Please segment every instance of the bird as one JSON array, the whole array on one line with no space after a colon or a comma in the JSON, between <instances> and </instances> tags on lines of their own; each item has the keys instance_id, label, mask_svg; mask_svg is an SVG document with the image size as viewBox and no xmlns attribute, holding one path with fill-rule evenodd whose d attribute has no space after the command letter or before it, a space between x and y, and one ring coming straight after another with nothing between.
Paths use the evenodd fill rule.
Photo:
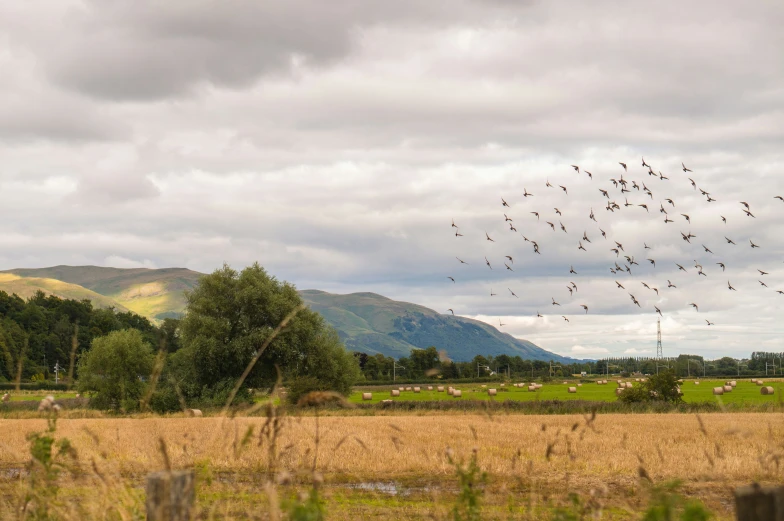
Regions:
<instances>
[{"instance_id":1,"label":"bird","mask_svg":"<svg viewBox=\"0 0 784 521\"><path fill-rule=\"evenodd\" d=\"M621 162L618 163L623 167L623 168L625 171L629 171L627 169L627 165L625 163Z\"/></svg>"},{"instance_id":2,"label":"bird","mask_svg":"<svg viewBox=\"0 0 784 521\"><path fill-rule=\"evenodd\" d=\"M674 209L675 205L672 199L669 198L664 200L669 203L673 206Z\"/></svg>"},{"instance_id":3,"label":"bird","mask_svg":"<svg viewBox=\"0 0 784 521\"><path fill-rule=\"evenodd\" d=\"M568 291L570 292L570 296L574 295L573 294L573 290L574 291L572 287L568 286L567 287Z\"/></svg>"},{"instance_id":4,"label":"bird","mask_svg":"<svg viewBox=\"0 0 784 521\"><path fill-rule=\"evenodd\" d=\"M498 294L496 294L492 291L492 287L491 289L490 296L493 297L491 296L495 296Z\"/></svg>"},{"instance_id":5,"label":"bird","mask_svg":"<svg viewBox=\"0 0 784 521\"><path fill-rule=\"evenodd\" d=\"M647 283L643 282L640 283L646 288L649 289L651 289Z\"/></svg>"},{"instance_id":6,"label":"bird","mask_svg":"<svg viewBox=\"0 0 784 521\"><path fill-rule=\"evenodd\" d=\"M716 325L714 323L709 321L706 318L706 322L708 326Z\"/></svg>"},{"instance_id":7,"label":"bird","mask_svg":"<svg viewBox=\"0 0 784 521\"><path fill-rule=\"evenodd\" d=\"M525 188L524 187L524 192L523 196L526 197L532 196L535 194L530 193L529 194Z\"/></svg>"},{"instance_id":8,"label":"bird","mask_svg":"<svg viewBox=\"0 0 784 521\"><path fill-rule=\"evenodd\" d=\"M667 223L671 223L675 221L671 220L670 220L666 215L665 218L664 222Z\"/></svg>"},{"instance_id":9,"label":"bird","mask_svg":"<svg viewBox=\"0 0 784 521\"><path fill-rule=\"evenodd\" d=\"M565 227L561 221L559 221L560 227L562 230L562 231L566 233L567 231Z\"/></svg>"},{"instance_id":10,"label":"bird","mask_svg":"<svg viewBox=\"0 0 784 521\"><path fill-rule=\"evenodd\" d=\"M486 231L486 238L488 241L495 242L493 239L491 239L487 233Z\"/></svg>"},{"instance_id":11,"label":"bird","mask_svg":"<svg viewBox=\"0 0 784 521\"><path fill-rule=\"evenodd\" d=\"M571 165L574 170L579 173L579 166L575 165Z\"/></svg>"},{"instance_id":12,"label":"bird","mask_svg":"<svg viewBox=\"0 0 784 521\"><path fill-rule=\"evenodd\" d=\"M769 273L762 270L757 269L757 270L762 276L766 275L770 274Z\"/></svg>"},{"instance_id":13,"label":"bird","mask_svg":"<svg viewBox=\"0 0 784 521\"><path fill-rule=\"evenodd\" d=\"M468 264L468 263L457 257L455 258L462 264Z\"/></svg>"},{"instance_id":14,"label":"bird","mask_svg":"<svg viewBox=\"0 0 784 521\"><path fill-rule=\"evenodd\" d=\"M698 305L694 303L690 303L689 305L695 308L695 310L699 311Z\"/></svg>"},{"instance_id":15,"label":"bird","mask_svg":"<svg viewBox=\"0 0 784 521\"><path fill-rule=\"evenodd\" d=\"M643 156L642 158L642 167L649 167L650 169L650 165L648 165L645 161Z\"/></svg>"},{"instance_id":16,"label":"bird","mask_svg":"<svg viewBox=\"0 0 784 521\"><path fill-rule=\"evenodd\" d=\"M540 216L538 212L531 212L529 213L534 214L537 218L537 220L539 220Z\"/></svg>"},{"instance_id":17,"label":"bird","mask_svg":"<svg viewBox=\"0 0 784 521\"><path fill-rule=\"evenodd\" d=\"M776 293L783 295L784 295L784 291L780 290L777 290Z\"/></svg>"},{"instance_id":18,"label":"bird","mask_svg":"<svg viewBox=\"0 0 784 521\"><path fill-rule=\"evenodd\" d=\"M560 304L556 302L554 298L552 298L552 305L555 306L560 306Z\"/></svg>"},{"instance_id":19,"label":"bird","mask_svg":"<svg viewBox=\"0 0 784 521\"><path fill-rule=\"evenodd\" d=\"M688 222L690 223L690 219L689 215L685 214L681 214L687 221Z\"/></svg>"},{"instance_id":20,"label":"bird","mask_svg":"<svg viewBox=\"0 0 784 521\"><path fill-rule=\"evenodd\" d=\"M584 308L586 315L588 312L588 306L583 304L582 303L581 307Z\"/></svg>"},{"instance_id":21,"label":"bird","mask_svg":"<svg viewBox=\"0 0 784 521\"><path fill-rule=\"evenodd\" d=\"M660 172L659 171L659 176L660 180L669 180L669 177L665 176Z\"/></svg>"},{"instance_id":22,"label":"bird","mask_svg":"<svg viewBox=\"0 0 784 521\"><path fill-rule=\"evenodd\" d=\"M704 248L705 252L713 254L713 252L707 247L703 244L702 247Z\"/></svg>"},{"instance_id":23,"label":"bird","mask_svg":"<svg viewBox=\"0 0 784 521\"><path fill-rule=\"evenodd\" d=\"M661 310L656 306L654 306L655 309L657 313L661 316L663 316Z\"/></svg>"},{"instance_id":24,"label":"bird","mask_svg":"<svg viewBox=\"0 0 784 521\"><path fill-rule=\"evenodd\" d=\"M587 237L587 233L588 232L584 231L583 240L584 240L589 243L591 243L590 239Z\"/></svg>"},{"instance_id":25,"label":"bird","mask_svg":"<svg viewBox=\"0 0 784 521\"><path fill-rule=\"evenodd\" d=\"M543 317L537 310L537 318L543 318Z\"/></svg>"},{"instance_id":26,"label":"bird","mask_svg":"<svg viewBox=\"0 0 784 521\"><path fill-rule=\"evenodd\" d=\"M512 290L508 288L509 292L510 290L511 295L517 298L519 298Z\"/></svg>"},{"instance_id":27,"label":"bird","mask_svg":"<svg viewBox=\"0 0 784 521\"><path fill-rule=\"evenodd\" d=\"M600 231L603 237L606 239L606 232L604 230L600 229Z\"/></svg>"},{"instance_id":28,"label":"bird","mask_svg":"<svg viewBox=\"0 0 784 521\"><path fill-rule=\"evenodd\" d=\"M603 195L609 199L609 195L608 191L601 189L598 190L603 194Z\"/></svg>"},{"instance_id":29,"label":"bird","mask_svg":"<svg viewBox=\"0 0 784 521\"><path fill-rule=\"evenodd\" d=\"M622 284L617 281L615 281L618 288L622 289L626 289L625 288Z\"/></svg>"},{"instance_id":30,"label":"bird","mask_svg":"<svg viewBox=\"0 0 784 521\"><path fill-rule=\"evenodd\" d=\"M562 317L566 322L570 322L568 318L566 316L562 316Z\"/></svg>"},{"instance_id":31,"label":"bird","mask_svg":"<svg viewBox=\"0 0 784 521\"><path fill-rule=\"evenodd\" d=\"M546 222L551 228L554 232L555 231L555 227L553 223L548 221L549 222Z\"/></svg>"},{"instance_id":32,"label":"bird","mask_svg":"<svg viewBox=\"0 0 784 521\"><path fill-rule=\"evenodd\" d=\"M505 258L506 258L512 263L514 263L512 256L506 255Z\"/></svg>"},{"instance_id":33,"label":"bird","mask_svg":"<svg viewBox=\"0 0 784 521\"><path fill-rule=\"evenodd\" d=\"M455 234L456 237L462 237L463 235L464 234L460 234L458 230Z\"/></svg>"},{"instance_id":34,"label":"bird","mask_svg":"<svg viewBox=\"0 0 784 521\"><path fill-rule=\"evenodd\" d=\"M504 325L499 317L499 327L501 327L505 326L505 323Z\"/></svg>"},{"instance_id":35,"label":"bird","mask_svg":"<svg viewBox=\"0 0 784 521\"><path fill-rule=\"evenodd\" d=\"M510 231L512 231L516 232L517 230L513 225L512 223L509 223L510 227Z\"/></svg>"},{"instance_id":36,"label":"bird","mask_svg":"<svg viewBox=\"0 0 784 521\"><path fill-rule=\"evenodd\" d=\"M689 178L688 178L692 185L695 190L697 189L697 187L696 183L693 179Z\"/></svg>"},{"instance_id":37,"label":"bird","mask_svg":"<svg viewBox=\"0 0 784 521\"><path fill-rule=\"evenodd\" d=\"M455 283L455 279L453 277L449 276L446 277L451 280L454 284Z\"/></svg>"},{"instance_id":38,"label":"bird","mask_svg":"<svg viewBox=\"0 0 784 521\"><path fill-rule=\"evenodd\" d=\"M656 264L654 259L647 259L655 268L655 264Z\"/></svg>"},{"instance_id":39,"label":"bird","mask_svg":"<svg viewBox=\"0 0 784 521\"><path fill-rule=\"evenodd\" d=\"M507 270L512 271L514 271L510 266L505 263L504 264Z\"/></svg>"},{"instance_id":40,"label":"bird","mask_svg":"<svg viewBox=\"0 0 784 521\"><path fill-rule=\"evenodd\" d=\"M595 217L592 207L590 212L589 219L594 220L592 221L597 222L595 218Z\"/></svg>"},{"instance_id":41,"label":"bird","mask_svg":"<svg viewBox=\"0 0 784 521\"><path fill-rule=\"evenodd\" d=\"M455 223L454 220L455 219L452 219L452 223L451 226L455 228L458 228Z\"/></svg>"},{"instance_id":42,"label":"bird","mask_svg":"<svg viewBox=\"0 0 784 521\"><path fill-rule=\"evenodd\" d=\"M554 208L554 209L556 213L556 214L561 215L562 215L561 211L557 208Z\"/></svg>"},{"instance_id":43,"label":"bird","mask_svg":"<svg viewBox=\"0 0 784 521\"><path fill-rule=\"evenodd\" d=\"M649 210L647 205L645 204L640 204L637 206L642 207L649 213Z\"/></svg>"},{"instance_id":44,"label":"bird","mask_svg":"<svg viewBox=\"0 0 784 521\"><path fill-rule=\"evenodd\" d=\"M767 284L762 281L758 281L761 285L762 286L767 288L768 287Z\"/></svg>"},{"instance_id":45,"label":"bird","mask_svg":"<svg viewBox=\"0 0 784 521\"><path fill-rule=\"evenodd\" d=\"M486 266L487 265L491 270L492 268L492 267L489 261L486 257L485 255Z\"/></svg>"},{"instance_id":46,"label":"bird","mask_svg":"<svg viewBox=\"0 0 784 521\"><path fill-rule=\"evenodd\" d=\"M750 210L750 205L746 202L745 201L741 201L740 204L742 204L748 210Z\"/></svg>"},{"instance_id":47,"label":"bird","mask_svg":"<svg viewBox=\"0 0 784 521\"><path fill-rule=\"evenodd\" d=\"M676 266L678 266L679 270L686 272L688 271L681 265L677 263L676 262Z\"/></svg>"},{"instance_id":48,"label":"bird","mask_svg":"<svg viewBox=\"0 0 784 521\"><path fill-rule=\"evenodd\" d=\"M588 171L583 170L585 171L584 172L588 175L591 180L592 178L592 173Z\"/></svg>"},{"instance_id":49,"label":"bird","mask_svg":"<svg viewBox=\"0 0 784 521\"><path fill-rule=\"evenodd\" d=\"M719 265L722 269L722 271L725 271L726 269L726 267L724 263L720 262L715 264Z\"/></svg>"},{"instance_id":50,"label":"bird","mask_svg":"<svg viewBox=\"0 0 784 521\"><path fill-rule=\"evenodd\" d=\"M684 172L692 172L692 170L691 170L686 167L685 166L683 162L682 163L682 167Z\"/></svg>"},{"instance_id":51,"label":"bird","mask_svg":"<svg viewBox=\"0 0 784 521\"><path fill-rule=\"evenodd\" d=\"M502 206L506 207L510 207L510 206L502 197Z\"/></svg>"},{"instance_id":52,"label":"bird","mask_svg":"<svg viewBox=\"0 0 784 521\"><path fill-rule=\"evenodd\" d=\"M731 284L728 280L728 289L732 291L737 291Z\"/></svg>"},{"instance_id":53,"label":"bird","mask_svg":"<svg viewBox=\"0 0 784 521\"><path fill-rule=\"evenodd\" d=\"M725 236L725 240L726 240L728 244L736 245L736 243L730 239Z\"/></svg>"},{"instance_id":54,"label":"bird","mask_svg":"<svg viewBox=\"0 0 784 521\"><path fill-rule=\"evenodd\" d=\"M570 270L569 273L572 274L576 274L578 273L574 270L573 266L570 266Z\"/></svg>"},{"instance_id":55,"label":"bird","mask_svg":"<svg viewBox=\"0 0 784 521\"><path fill-rule=\"evenodd\" d=\"M760 248L759 246L754 243L750 239L750 244L752 249L756 248Z\"/></svg>"},{"instance_id":56,"label":"bird","mask_svg":"<svg viewBox=\"0 0 784 521\"><path fill-rule=\"evenodd\" d=\"M449 311L453 314L451 315L454 315L454 313L453 309L449 308L448 311Z\"/></svg>"},{"instance_id":57,"label":"bird","mask_svg":"<svg viewBox=\"0 0 784 521\"><path fill-rule=\"evenodd\" d=\"M673 284L672 284L670 280L666 281L668 282L668 288L677 288L677 286Z\"/></svg>"},{"instance_id":58,"label":"bird","mask_svg":"<svg viewBox=\"0 0 784 521\"><path fill-rule=\"evenodd\" d=\"M775 196L774 199L778 199L782 201L783 203L784 201L784 197L779 195L777 196Z\"/></svg>"},{"instance_id":59,"label":"bird","mask_svg":"<svg viewBox=\"0 0 784 521\"><path fill-rule=\"evenodd\" d=\"M578 241L579 243L578 250L588 251L583 247L582 241Z\"/></svg>"},{"instance_id":60,"label":"bird","mask_svg":"<svg viewBox=\"0 0 784 521\"><path fill-rule=\"evenodd\" d=\"M707 197L707 202L715 202L716 200L717 199L712 198L709 194Z\"/></svg>"},{"instance_id":61,"label":"bird","mask_svg":"<svg viewBox=\"0 0 784 521\"><path fill-rule=\"evenodd\" d=\"M614 241L618 249L624 251L623 245L620 243L616 241Z\"/></svg>"},{"instance_id":62,"label":"bird","mask_svg":"<svg viewBox=\"0 0 784 521\"><path fill-rule=\"evenodd\" d=\"M508 217L504 212L504 217L507 222L513 221L513 219Z\"/></svg>"},{"instance_id":63,"label":"bird","mask_svg":"<svg viewBox=\"0 0 784 521\"><path fill-rule=\"evenodd\" d=\"M647 245L648 244L644 242L644 249L653 249Z\"/></svg>"},{"instance_id":64,"label":"bird","mask_svg":"<svg viewBox=\"0 0 784 521\"><path fill-rule=\"evenodd\" d=\"M559 185L559 186L568 196L568 192L566 187L562 185Z\"/></svg>"},{"instance_id":65,"label":"bird","mask_svg":"<svg viewBox=\"0 0 784 521\"><path fill-rule=\"evenodd\" d=\"M546 187L552 187L552 186L549 182L549 178L546 182Z\"/></svg>"},{"instance_id":66,"label":"bird","mask_svg":"<svg viewBox=\"0 0 784 521\"><path fill-rule=\"evenodd\" d=\"M727 220L726 221L726 217L722 216L721 217L722 221L726 224Z\"/></svg>"}]
</instances>

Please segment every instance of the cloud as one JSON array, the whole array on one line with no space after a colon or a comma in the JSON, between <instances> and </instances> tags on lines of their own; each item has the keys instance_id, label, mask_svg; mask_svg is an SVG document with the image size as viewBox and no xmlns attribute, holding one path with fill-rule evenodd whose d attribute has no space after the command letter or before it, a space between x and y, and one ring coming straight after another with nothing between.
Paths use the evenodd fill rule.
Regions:
<instances>
[{"instance_id":1,"label":"cloud","mask_svg":"<svg viewBox=\"0 0 784 521\"><path fill-rule=\"evenodd\" d=\"M571 349L571 353L577 356L600 355L606 355L610 353L608 349L601 347L586 347L578 345L574 345Z\"/></svg>"},{"instance_id":2,"label":"cloud","mask_svg":"<svg viewBox=\"0 0 784 521\"><path fill-rule=\"evenodd\" d=\"M112 255L105 258L103 265L107 267L126 268L143 268L156 269L157 267L153 261L146 259L140 261L131 259L116 255Z\"/></svg>"},{"instance_id":3,"label":"cloud","mask_svg":"<svg viewBox=\"0 0 784 521\"><path fill-rule=\"evenodd\" d=\"M612 356L654 350L659 307L665 354L748 355L750 338L763 347L784 334L780 320L784 283L780 229L784 205L772 195L783 195L784 73L784 6L773 3L691 2L674 14L666 5L625 6L601 1L585 6L567 2L396 2L394 7L356 0L336 6L301 0L277 4L239 1L218 9L206 1L138 2L9 3L0 5L0 66L4 80L0 88L0 205L5 215L0 233L0 269L68 264L183 266L209 272L226 261L238 268L258 260L274 275L304 287L340 292L373 291L398 299L506 325L505 331L566 355L594 340ZM621 177L640 186L624 193L609 180ZM621 207L609 212L601 188ZM756 219L742 214L740 200L750 203ZM641 156L666 178L649 176ZM717 199L710 204L688 179ZM540 256L523 237L538 242ZM697 235L689 245L680 232Z\"/></svg>"},{"instance_id":4,"label":"cloud","mask_svg":"<svg viewBox=\"0 0 784 521\"><path fill-rule=\"evenodd\" d=\"M624 351L624 354L649 354L653 352L653 350L647 349L646 349L629 348Z\"/></svg>"}]
</instances>

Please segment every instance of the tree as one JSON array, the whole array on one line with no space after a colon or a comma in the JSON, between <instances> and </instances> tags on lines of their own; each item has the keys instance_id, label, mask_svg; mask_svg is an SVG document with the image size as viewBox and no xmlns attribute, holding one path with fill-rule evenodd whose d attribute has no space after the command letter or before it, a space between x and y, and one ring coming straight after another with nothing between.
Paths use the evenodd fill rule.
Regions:
<instances>
[{"instance_id":1,"label":"tree","mask_svg":"<svg viewBox=\"0 0 784 521\"><path fill-rule=\"evenodd\" d=\"M626 403L661 401L675 404L683 402L675 371L669 370L660 372L659 374L650 376L647 380L636 387L624 390L620 395L619 400Z\"/></svg>"},{"instance_id":2,"label":"tree","mask_svg":"<svg viewBox=\"0 0 784 521\"><path fill-rule=\"evenodd\" d=\"M81 392L93 393L92 404L99 408L108 408L125 411L138 409L140 400L147 385L146 381L152 372L154 357L151 344L144 341L141 333L133 329L112 332L105 336L93 340L91 349L80 356L79 363L79 372L80 376L78 387Z\"/></svg>"},{"instance_id":3,"label":"tree","mask_svg":"<svg viewBox=\"0 0 784 521\"><path fill-rule=\"evenodd\" d=\"M187 374L179 374L183 389L191 397L218 402L224 399L279 324L294 310L303 304L293 285L279 281L268 274L257 262L238 273L227 265L201 278L198 285L186 294L187 302L186 313L180 324L180 350L175 354L181 367L186 368ZM352 385L359 377L358 365L352 355L345 350L336 332L326 324L318 313L306 308L299 311L267 346L242 384L241 390L252 388L271 388L278 379L278 367L288 380L306 376L316 380L321 388L348 394Z\"/></svg>"}]
</instances>

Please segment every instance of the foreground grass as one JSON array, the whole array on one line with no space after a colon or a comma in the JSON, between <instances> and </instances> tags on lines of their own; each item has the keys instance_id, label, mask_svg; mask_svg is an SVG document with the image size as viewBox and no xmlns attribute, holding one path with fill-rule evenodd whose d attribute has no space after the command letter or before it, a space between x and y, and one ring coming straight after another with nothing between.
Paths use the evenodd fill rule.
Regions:
<instances>
[{"instance_id":1,"label":"foreground grass","mask_svg":"<svg viewBox=\"0 0 784 521\"><path fill-rule=\"evenodd\" d=\"M202 518L266 519L271 498L295 498L307 481L318 475L329 518L445 519L459 491L454 468L447 455L466 462L476 450L478 464L489 477L484 491L482 519L551 519L552 509L569 503L567 491L598 501L605 519L628 519L645 504L649 485L682 479L686 494L703 499L722 519L731 517L731 490L748 482L780 482L783 475L776 462L784 458L784 414L722 413L705 415L613 414L596 416L445 415L290 417L280 422L280 430L272 440L267 418L195 418L167 417L59 419L55 437L69 439L77 454L71 479L61 479L62 493L76 504L87 505L98 513L104 508L119 509L135 520L142 513L140 486L146 473L167 467L197 469L200 479L198 502ZM1 420L0 428L0 519L11 519L29 458L29 434L45 430L46 422L41 419ZM290 475L293 485L268 485L283 473Z\"/></svg>"}]
</instances>

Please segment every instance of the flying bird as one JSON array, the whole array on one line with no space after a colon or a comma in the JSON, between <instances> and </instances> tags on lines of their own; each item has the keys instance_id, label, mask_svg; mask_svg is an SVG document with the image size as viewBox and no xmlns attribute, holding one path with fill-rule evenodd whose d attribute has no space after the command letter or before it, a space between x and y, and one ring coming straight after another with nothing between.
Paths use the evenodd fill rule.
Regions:
<instances>
[{"instance_id":1,"label":"flying bird","mask_svg":"<svg viewBox=\"0 0 784 521\"><path fill-rule=\"evenodd\" d=\"M505 207L510 207L510 206L502 197L502 206Z\"/></svg>"},{"instance_id":2,"label":"flying bird","mask_svg":"<svg viewBox=\"0 0 784 521\"><path fill-rule=\"evenodd\" d=\"M673 284L672 284L670 280L666 281L668 282L668 288L677 288L677 286Z\"/></svg>"},{"instance_id":3,"label":"flying bird","mask_svg":"<svg viewBox=\"0 0 784 521\"><path fill-rule=\"evenodd\" d=\"M453 277L449 276L446 277L451 280L454 284L455 283L455 279Z\"/></svg>"},{"instance_id":4,"label":"flying bird","mask_svg":"<svg viewBox=\"0 0 784 521\"><path fill-rule=\"evenodd\" d=\"M529 213L534 214L537 218L537 220L539 220L540 216L538 212L531 212Z\"/></svg>"},{"instance_id":5,"label":"flying bird","mask_svg":"<svg viewBox=\"0 0 784 521\"><path fill-rule=\"evenodd\" d=\"M555 306L560 306L560 304L556 302L554 298L552 298L552 305Z\"/></svg>"},{"instance_id":6,"label":"flying bird","mask_svg":"<svg viewBox=\"0 0 784 521\"><path fill-rule=\"evenodd\" d=\"M586 305L581 305L582 308L584 308L586 315L588 312L588 306Z\"/></svg>"},{"instance_id":7,"label":"flying bird","mask_svg":"<svg viewBox=\"0 0 784 521\"><path fill-rule=\"evenodd\" d=\"M727 220L726 221L726 217L722 216L721 217L722 221L726 224Z\"/></svg>"},{"instance_id":8,"label":"flying bird","mask_svg":"<svg viewBox=\"0 0 784 521\"><path fill-rule=\"evenodd\" d=\"M716 264L719 265L722 269L722 271L725 271L726 269L726 267L724 263L720 262Z\"/></svg>"},{"instance_id":9,"label":"flying bird","mask_svg":"<svg viewBox=\"0 0 784 521\"><path fill-rule=\"evenodd\" d=\"M709 321L706 318L706 322L708 326L716 325L714 323Z\"/></svg>"},{"instance_id":10,"label":"flying bird","mask_svg":"<svg viewBox=\"0 0 784 521\"><path fill-rule=\"evenodd\" d=\"M533 196L533 194L532 193L528 193L526 189L524 187L524 192L523 196L526 197Z\"/></svg>"},{"instance_id":11,"label":"flying bird","mask_svg":"<svg viewBox=\"0 0 784 521\"><path fill-rule=\"evenodd\" d=\"M512 263L514 263L512 256L507 255L507 256L504 257L506 258Z\"/></svg>"},{"instance_id":12,"label":"flying bird","mask_svg":"<svg viewBox=\"0 0 784 521\"><path fill-rule=\"evenodd\" d=\"M689 178L688 178L692 185L695 190L697 189L697 187L696 183L693 179Z\"/></svg>"},{"instance_id":13,"label":"flying bird","mask_svg":"<svg viewBox=\"0 0 784 521\"><path fill-rule=\"evenodd\" d=\"M513 219L508 217L504 212L505 221L509 222L512 221L513 221Z\"/></svg>"},{"instance_id":14,"label":"flying bird","mask_svg":"<svg viewBox=\"0 0 784 521\"><path fill-rule=\"evenodd\" d=\"M654 306L655 309L657 313L661 316L663 316L661 310L656 306Z\"/></svg>"},{"instance_id":15,"label":"flying bird","mask_svg":"<svg viewBox=\"0 0 784 521\"><path fill-rule=\"evenodd\" d=\"M725 240L726 240L728 244L736 245L736 243L730 239L725 236Z\"/></svg>"},{"instance_id":16,"label":"flying bird","mask_svg":"<svg viewBox=\"0 0 784 521\"><path fill-rule=\"evenodd\" d=\"M655 264L656 264L654 259L647 259L655 268Z\"/></svg>"},{"instance_id":17,"label":"flying bird","mask_svg":"<svg viewBox=\"0 0 784 521\"><path fill-rule=\"evenodd\" d=\"M561 211L557 208L554 208L554 209L556 213L556 214L561 215L562 215Z\"/></svg>"},{"instance_id":18,"label":"flying bird","mask_svg":"<svg viewBox=\"0 0 784 521\"><path fill-rule=\"evenodd\" d=\"M499 327L501 327L505 326L505 323L504 325L499 317Z\"/></svg>"},{"instance_id":19,"label":"flying bird","mask_svg":"<svg viewBox=\"0 0 784 521\"><path fill-rule=\"evenodd\" d=\"M767 275L770 273L761 270L757 269L757 270L762 276Z\"/></svg>"},{"instance_id":20,"label":"flying bird","mask_svg":"<svg viewBox=\"0 0 784 521\"><path fill-rule=\"evenodd\" d=\"M468 264L468 263L457 257L455 258L462 264Z\"/></svg>"},{"instance_id":21,"label":"flying bird","mask_svg":"<svg viewBox=\"0 0 784 521\"><path fill-rule=\"evenodd\" d=\"M511 295L517 298L519 298L512 290L508 288L509 292L510 290Z\"/></svg>"},{"instance_id":22,"label":"flying bird","mask_svg":"<svg viewBox=\"0 0 784 521\"><path fill-rule=\"evenodd\" d=\"M570 266L570 272L568 273L572 274L576 274L578 273L574 270L573 266Z\"/></svg>"},{"instance_id":23,"label":"flying bird","mask_svg":"<svg viewBox=\"0 0 784 521\"><path fill-rule=\"evenodd\" d=\"M750 239L750 244L752 249L755 248L759 248L759 246L754 243Z\"/></svg>"},{"instance_id":24,"label":"flying bird","mask_svg":"<svg viewBox=\"0 0 784 521\"><path fill-rule=\"evenodd\" d=\"M649 167L650 169L650 165L648 165L645 161L643 156L642 158L642 167Z\"/></svg>"},{"instance_id":25,"label":"flying bird","mask_svg":"<svg viewBox=\"0 0 784 521\"><path fill-rule=\"evenodd\" d=\"M455 223L454 220L455 219L452 219L452 223L451 226L455 228L458 228Z\"/></svg>"},{"instance_id":26,"label":"flying bird","mask_svg":"<svg viewBox=\"0 0 784 521\"><path fill-rule=\"evenodd\" d=\"M514 271L510 266L505 263L504 264L507 270L512 271Z\"/></svg>"},{"instance_id":27,"label":"flying bird","mask_svg":"<svg viewBox=\"0 0 784 521\"><path fill-rule=\"evenodd\" d=\"M775 196L774 199L778 199L782 201L783 203L784 201L784 197L779 195L780 196Z\"/></svg>"},{"instance_id":28,"label":"flying bird","mask_svg":"<svg viewBox=\"0 0 784 521\"><path fill-rule=\"evenodd\" d=\"M761 285L762 286L767 288L768 287L767 284L762 281L758 281Z\"/></svg>"},{"instance_id":29,"label":"flying bird","mask_svg":"<svg viewBox=\"0 0 784 521\"><path fill-rule=\"evenodd\" d=\"M623 167L623 168L625 171L629 171L627 169L627 165L625 163L621 162L618 163Z\"/></svg>"},{"instance_id":30,"label":"flying bird","mask_svg":"<svg viewBox=\"0 0 784 521\"><path fill-rule=\"evenodd\" d=\"M562 316L562 317L566 322L570 322L568 318L566 316Z\"/></svg>"},{"instance_id":31,"label":"flying bird","mask_svg":"<svg viewBox=\"0 0 784 521\"><path fill-rule=\"evenodd\" d=\"M677 263L676 262L676 266L678 266L679 270L686 272L688 271L681 265Z\"/></svg>"},{"instance_id":32,"label":"flying bird","mask_svg":"<svg viewBox=\"0 0 784 521\"><path fill-rule=\"evenodd\" d=\"M707 247L703 244L702 247L704 248L705 252L713 254L713 252Z\"/></svg>"},{"instance_id":33,"label":"flying bird","mask_svg":"<svg viewBox=\"0 0 784 521\"><path fill-rule=\"evenodd\" d=\"M454 313L453 309L449 308L448 311L449 311L453 314L451 315L454 315Z\"/></svg>"},{"instance_id":34,"label":"flying bird","mask_svg":"<svg viewBox=\"0 0 784 521\"><path fill-rule=\"evenodd\" d=\"M579 166L575 165L571 165L574 170L579 173Z\"/></svg>"},{"instance_id":35,"label":"flying bird","mask_svg":"<svg viewBox=\"0 0 784 521\"><path fill-rule=\"evenodd\" d=\"M694 303L690 303L689 305L695 308L695 310L699 311L698 305Z\"/></svg>"},{"instance_id":36,"label":"flying bird","mask_svg":"<svg viewBox=\"0 0 784 521\"><path fill-rule=\"evenodd\" d=\"M585 171L584 172L588 175L591 180L592 178L592 173L588 171L583 170Z\"/></svg>"},{"instance_id":37,"label":"flying bird","mask_svg":"<svg viewBox=\"0 0 784 521\"><path fill-rule=\"evenodd\" d=\"M492 287L491 289L490 296L493 297L491 296L495 296L498 294L496 294L492 291Z\"/></svg>"},{"instance_id":38,"label":"flying bird","mask_svg":"<svg viewBox=\"0 0 784 521\"><path fill-rule=\"evenodd\" d=\"M491 239L487 233L486 231L486 238L488 241L495 242L493 239Z\"/></svg>"},{"instance_id":39,"label":"flying bird","mask_svg":"<svg viewBox=\"0 0 784 521\"><path fill-rule=\"evenodd\" d=\"M562 190L568 195L568 192L566 187L562 185L559 185Z\"/></svg>"},{"instance_id":40,"label":"flying bird","mask_svg":"<svg viewBox=\"0 0 784 521\"><path fill-rule=\"evenodd\" d=\"M728 289L732 291L737 291L731 284L728 280Z\"/></svg>"},{"instance_id":41,"label":"flying bird","mask_svg":"<svg viewBox=\"0 0 784 521\"><path fill-rule=\"evenodd\" d=\"M684 172L692 172L692 170L688 169L683 163L682 161L682 167Z\"/></svg>"},{"instance_id":42,"label":"flying bird","mask_svg":"<svg viewBox=\"0 0 784 521\"><path fill-rule=\"evenodd\" d=\"M492 268L492 267L489 261L486 257L485 255L486 266L487 265L491 270Z\"/></svg>"},{"instance_id":43,"label":"flying bird","mask_svg":"<svg viewBox=\"0 0 784 521\"><path fill-rule=\"evenodd\" d=\"M578 250L588 251L583 247L582 241L578 241L579 243Z\"/></svg>"},{"instance_id":44,"label":"flying bird","mask_svg":"<svg viewBox=\"0 0 784 521\"><path fill-rule=\"evenodd\" d=\"M622 289L626 289L625 288L622 284L617 281L615 281L618 288Z\"/></svg>"}]
</instances>

